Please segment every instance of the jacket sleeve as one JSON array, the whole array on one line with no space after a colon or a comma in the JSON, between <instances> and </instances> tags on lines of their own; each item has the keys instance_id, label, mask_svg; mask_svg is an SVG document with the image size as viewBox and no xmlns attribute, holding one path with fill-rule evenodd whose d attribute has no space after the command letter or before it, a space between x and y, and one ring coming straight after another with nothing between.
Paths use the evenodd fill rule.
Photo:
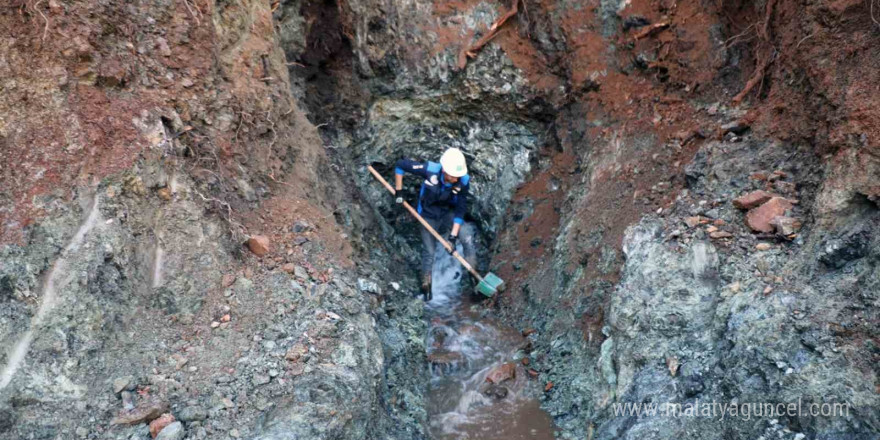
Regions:
<instances>
[{"instance_id":1,"label":"jacket sleeve","mask_svg":"<svg viewBox=\"0 0 880 440\"><path fill-rule=\"evenodd\" d=\"M406 172L410 173L415 174L424 178L427 178L427 167L424 163L409 159L402 159L397 162L395 168L395 173L398 175L402 175Z\"/></svg>"},{"instance_id":2,"label":"jacket sleeve","mask_svg":"<svg viewBox=\"0 0 880 440\"><path fill-rule=\"evenodd\" d=\"M463 224L465 215L467 210L467 203L469 195L469 185L464 185L459 193L456 197L454 204L454 218L453 220L455 224Z\"/></svg>"}]
</instances>

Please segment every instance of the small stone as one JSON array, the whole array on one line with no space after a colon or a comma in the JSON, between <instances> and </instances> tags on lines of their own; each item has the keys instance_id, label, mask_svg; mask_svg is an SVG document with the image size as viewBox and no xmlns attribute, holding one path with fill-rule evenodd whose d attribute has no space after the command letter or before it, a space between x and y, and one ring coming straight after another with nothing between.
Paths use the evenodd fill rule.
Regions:
<instances>
[{"instance_id":1,"label":"small stone","mask_svg":"<svg viewBox=\"0 0 880 440\"><path fill-rule=\"evenodd\" d=\"M769 286L768 286L763 290L764 295L766 295L772 292L773 290L773 288Z\"/></svg>"},{"instance_id":2,"label":"small stone","mask_svg":"<svg viewBox=\"0 0 880 440\"><path fill-rule=\"evenodd\" d=\"M676 377L679 367L680 367L680 363L678 358L674 356L670 356L666 358L666 363L669 371L672 377Z\"/></svg>"},{"instance_id":3,"label":"small stone","mask_svg":"<svg viewBox=\"0 0 880 440\"><path fill-rule=\"evenodd\" d=\"M530 369L526 371L531 378L537 378L539 374L538 371L537 371L533 369Z\"/></svg>"},{"instance_id":4,"label":"small stone","mask_svg":"<svg viewBox=\"0 0 880 440\"><path fill-rule=\"evenodd\" d=\"M498 400L504 399L508 395L509 391L506 387L499 385L491 384L481 392L486 396L491 397Z\"/></svg>"},{"instance_id":5,"label":"small stone","mask_svg":"<svg viewBox=\"0 0 880 440\"><path fill-rule=\"evenodd\" d=\"M730 285L729 287L732 292L737 293L741 288L741 283L739 282L735 282L731 284Z\"/></svg>"},{"instance_id":6,"label":"small stone","mask_svg":"<svg viewBox=\"0 0 880 440\"><path fill-rule=\"evenodd\" d=\"M185 437L185 432L182 422L176 421L167 426L161 430L155 440L181 440Z\"/></svg>"},{"instance_id":7,"label":"small stone","mask_svg":"<svg viewBox=\"0 0 880 440\"><path fill-rule=\"evenodd\" d=\"M525 338L526 337L532 334L537 332L537 330L533 328L529 328L524 330L523 329L522 334Z\"/></svg>"},{"instance_id":8,"label":"small stone","mask_svg":"<svg viewBox=\"0 0 880 440\"><path fill-rule=\"evenodd\" d=\"M267 384L271 382L271 378L267 375L255 375L253 379L253 382L255 386L259 386Z\"/></svg>"},{"instance_id":9,"label":"small stone","mask_svg":"<svg viewBox=\"0 0 880 440\"><path fill-rule=\"evenodd\" d=\"M166 427L175 421L174 416L169 413L165 413L151 422L150 422L149 426L149 430L152 437L156 438L159 433Z\"/></svg>"},{"instance_id":10,"label":"small stone","mask_svg":"<svg viewBox=\"0 0 880 440\"><path fill-rule=\"evenodd\" d=\"M546 392L550 391L554 386L554 383L551 381L545 385L544 390Z\"/></svg>"},{"instance_id":11,"label":"small stone","mask_svg":"<svg viewBox=\"0 0 880 440\"><path fill-rule=\"evenodd\" d=\"M686 225L690 228L693 228L701 224L702 218L699 216L692 216L690 217L686 217L684 221Z\"/></svg>"},{"instance_id":12,"label":"small stone","mask_svg":"<svg viewBox=\"0 0 880 440\"><path fill-rule=\"evenodd\" d=\"M225 314L220 318L220 322L230 322L231 318L230 314Z\"/></svg>"},{"instance_id":13,"label":"small stone","mask_svg":"<svg viewBox=\"0 0 880 440\"><path fill-rule=\"evenodd\" d=\"M235 405L233 401L231 399L227 398L223 398L221 401L223 405L227 408L233 408Z\"/></svg>"},{"instance_id":14,"label":"small stone","mask_svg":"<svg viewBox=\"0 0 880 440\"><path fill-rule=\"evenodd\" d=\"M174 354L169 357L169 363L173 366L178 370L184 367L188 362L188 358L185 357L179 354Z\"/></svg>"},{"instance_id":15,"label":"small stone","mask_svg":"<svg viewBox=\"0 0 880 440\"><path fill-rule=\"evenodd\" d=\"M251 252L258 256L264 256L270 252L270 241L268 237L261 235L256 235L249 238L247 242L247 245Z\"/></svg>"},{"instance_id":16,"label":"small stone","mask_svg":"<svg viewBox=\"0 0 880 440\"><path fill-rule=\"evenodd\" d=\"M206 420L208 416L207 411L200 407L196 406L187 407L180 411L179 416L179 420L186 422L201 421Z\"/></svg>"},{"instance_id":17,"label":"small stone","mask_svg":"<svg viewBox=\"0 0 880 440\"><path fill-rule=\"evenodd\" d=\"M714 226L710 226L706 228L706 232L711 234L711 233L718 231L718 228Z\"/></svg>"},{"instance_id":18,"label":"small stone","mask_svg":"<svg viewBox=\"0 0 880 440\"><path fill-rule=\"evenodd\" d=\"M774 195L762 190L756 190L733 200L733 205L739 209L748 210L757 207L771 199Z\"/></svg>"},{"instance_id":19,"label":"small stone","mask_svg":"<svg viewBox=\"0 0 880 440\"><path fill-rule=\"evenodd\" d=\"M756 249L760 251L765 251L770 249L773 247L768 243L759 243L756 245Z\"/></svg>"},{"instance_id":20,"label":"small stone","mask_svg":"<svg viewBox=\"0 0 880 440\"><path fill-rule=\"evenodd\" d=\"M227 288L231 286L235 281L237 277L233 274L224 274L221 280L221 283L222 287Z\"/></svg>"},{"instance_id":21,"label":"small stone","mask_svg":"<svg viewBox=\"0 0 880 440\"><path fill-rule=\"evenodd\" d=\"M746 216L746 225L754 231L761 232L770 233L774 231L774 227L769 223L775 218L779 216L783 216L785 212L793 207L790 201L780 197L773 197L765 203L760 206L749 211Z\"/></svg>"},{"instance_id":22,"label":"small stone","mask_svg":"<svg viewBox=\"0 0 880 440\"><path fill-rule=\"evenodd\" d=\"M170 189L166 187L162 187L164 188L160 188L157 192L158 197L162 199L163 200L168 201L172 200L172 195Z\"/></svg>"},{"instance_id":23,"label":"small stone","mask_svg":"<svg viewBox=\"0 0 880 440\"><path fill-rule=\"evenodd\" d=\"M707 113L712 116L716 115L717 114L719 110L720 104L719 102L716 102L712 104L707 108Z\"/></svg>"},{"instance_id":24,"label":"small stone","mask_svg":"<svg viewBox=\"0 0 880 440\"><path fill-rule=\"evenodd\" d=\"M521 359L521 364L525 366L528 366L530 362L529 358L525 357Z\"/></svg>"},{"instance_id":25,"label":"small stone","mask_svg":"<svg viewBox=\"0 0 880 440\"><path fill-rule=\"evenodd\" d=\"M78 437L83 438L87 437L89 433L88 429L84 427L77 427L75 431Z\"/></svg>"},{"instance_id":26,"label":"small stone","mask_svg":"<svg viewBox=\"0 0 880 440\"><path fill-rule=\"evenodd\" d=\"M291 274L294 272L295 266L293 263L287 263L283 265L282 264L281 270L289 274Z\"/></svg>"},{"instance_id":27,"label":"small stone","mask_svg":"<svg viewBox=\"0 0 880 440\"><path fill-rule=\"evenodd\" d=\"M233 429L229 431L229 435L234 438L240 438L241 435L238 429Z\"/></svg>"},{"instance_id":28,"label":"small stone","mask_svg":"<svg viewBox=\"0 0 880 440\"><path fill-rule=\"evenodd\" d=\"M284 358L290 361L297 361L308 353L308 349L305 345L301 343L294 344L286 353Z\"/></svg>"},{"instance_id":29,"label":"small stone","mask_svg":"<svg viewBox=\"0 0 880 440\"><path fill-rule=\"evenodd\" d=\"M381 294L381 290L376 282L367 279L359 278L357 282L358 289L365 292L376 294Z\"/></svg>"},{"instance_id":30,"label":"small stone","mask_svg":"<svg viewBox=\"0 0 880 440\"><path fill-rule=\"evenodd\" d=\"M730 232L724 231L716 231L709 234L711 238L716 239L730 238L734 236Z\"/></svg>"},{"instance_id":31,"label":"small stone","mask_svg":"<svg viewBox=\"0 0 880 440\"><path fill-rule=\"evenodd\" d=\"M132 376L119 377L121 378L114 379L113 384L113 388L114 394L118 394L124 391L131 391L135 388L134 379Z\"/></svg>"},{"instance_id":32,"label":"small stone","mask_svg":"<svg viewBox=\"0 0 880 440\"><path fill-rule=\"evenodd\" d=\"M486 377L486 381L492 383L497 384L516 377L516 367L514 363L504 363L490 371Z\"/></svg>"},{"instance_id":33,"label":"small stone","mask_svg":"<svg viewBox=\"0 0 880 440\"><path fill-rule=\"evenodd\" d=\"M309 276L307 271L304 267L296 265L294 269L294 274L297 278L304 279L309 279Z\"/></svg>"},{"instance_id":34,"label":"small stone","mask_svg":"<svg viewBox=\"0 0 880 440\"><path fill-rule=\"evenodd\" d=\"M146 422L152 421L168 411L169 406L167 402L156 400L150 400L143 403L130 411L126 411L114 418L110 423L116 425L135 425Z\"/></svg>"},{"instance_id":35,"label":"small stone","mask_svg":"<svg viewBox=\"0 0 880 440\"><path fill-rule=\"evenodd\" d=\"M298 221L293 225L292 230L294 233L299 233L307 231L311 229L311 227L307 222L303 221Z\"/></svg>"},{"instance_id":36,"label":"small stone","mask_svg":"<svg viewBox=\"0 0 880 440\"><path fill-rule=\"evenodd\" d=\"M220 325L220 323L216 321L212 321L210 325L211 328L218 328Z\"/></svg>"},{"instance_id":37,"label":"small stone","mask_svg":"<svg viewBox=\"0 0 880 440\"><path fill-rule=\"evenodd\" d=\"M770 223L775 229L777 234L783 236L789 236L799 231L802 226L802 222L798 219L785 216L777 216L770 221Z\"/></svg>"},{"instance_id":38,"label":"small stone","mask_svg":"<svg viewBox=\"0 0 880 440\"><path fill-rule=\"evenodd\" d=\"M749 129L749 125L745 121L739 120L722 125L721 129L723 134L732 133L738 135L742 134Z\"/></svg>"}]
</instances>

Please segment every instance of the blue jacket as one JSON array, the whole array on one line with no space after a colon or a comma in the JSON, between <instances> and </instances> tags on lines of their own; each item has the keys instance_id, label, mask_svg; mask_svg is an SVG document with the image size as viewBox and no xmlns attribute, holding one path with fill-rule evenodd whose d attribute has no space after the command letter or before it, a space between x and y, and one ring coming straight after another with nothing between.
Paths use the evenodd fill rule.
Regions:
<instances>
[{"instance_id":1,"label":"blue jacket","mask_svg":"<svg viewBox=\"0 0 880 440\"><path fill-rule=\"evenodd\" d=\"M441 165L432 161L423 162L407 159L401 159L396 164L395 173L402 176L406 171L424 178L421 186L417 211L426 218L441 219L452 209L454 213L454 222L461 225L467 209L467 202L470 176L466 174L453 184L446 183Z\"/></svg>"}]
</instances>

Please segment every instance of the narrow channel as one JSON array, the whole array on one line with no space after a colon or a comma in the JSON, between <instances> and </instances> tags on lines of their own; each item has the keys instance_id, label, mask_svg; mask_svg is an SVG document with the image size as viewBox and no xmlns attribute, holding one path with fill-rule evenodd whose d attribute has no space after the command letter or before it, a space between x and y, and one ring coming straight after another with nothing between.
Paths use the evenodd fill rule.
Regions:
<instances>
[{"instance_id":1,"label":"narrow channel","mask_svg":"<svg viewBox=\"0 0 880 440\"><path fill-rule=\"evenodd\" d=\"M430 322L426 343L431 374L427 409L431 436L436 440L469 439L530 439L553 440L554 432L551 417L539 407L539 385L530 376L522 361L527 355L524 348L528 341L517 331L484 314L484 308L468 294L462 294L459 286L464 270L444 251L438 247L433 274L433 300L427 304L426 315Z\"/></svg>"}]
</instances>

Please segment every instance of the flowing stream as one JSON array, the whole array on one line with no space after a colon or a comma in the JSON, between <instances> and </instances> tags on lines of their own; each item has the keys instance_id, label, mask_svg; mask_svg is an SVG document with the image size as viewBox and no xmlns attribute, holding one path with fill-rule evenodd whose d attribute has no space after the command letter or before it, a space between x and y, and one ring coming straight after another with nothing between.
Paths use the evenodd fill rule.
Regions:
<instances>
[{"instance_id":1,"label":"flowing stream","mask_svg":"<svg viewBox=\"0 0 880 440\"><path fill-rule=\"evenodd\" d=\"M435 439L548 439L554 439L552 422L548 414L541 410L537 398L539 385L530 376L520 360L525 354L521 350L528 341L518 332L492 319L480 317L479 308L469 296L461 294L458 284L465 270L444 251L438 247L433 274L433 299L427 306L427 315L430 322L427 343L431 377L429 388L428 411L431 436ZM486 377L504 364L515 372L513 377L496 384L490 383Z\"/></svg>"}]
</instances>

